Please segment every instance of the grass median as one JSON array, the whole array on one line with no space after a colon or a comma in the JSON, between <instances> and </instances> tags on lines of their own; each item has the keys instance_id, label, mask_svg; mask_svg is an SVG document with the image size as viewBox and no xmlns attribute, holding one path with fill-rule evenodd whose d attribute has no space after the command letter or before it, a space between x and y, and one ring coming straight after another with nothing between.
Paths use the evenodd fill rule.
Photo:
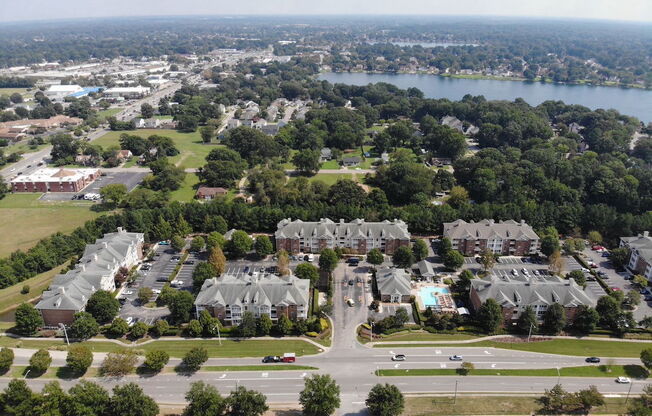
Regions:
<instances>
[{"instance_id":1,"label":"grass median","mask_svg":"<svg viewBox=\"0 0 652 416\"><path fill-rule=\"evenodd\" d=\"M640 352L644 349L652 347L652 343L634 342L593 340L561 339L552 339L554 340L532 342L528 343L515 343L488 341L482 341L466 343L462 345L444 344L378 344L373 346L376 348L390 348L433 347L443 348L450 347L460 348L471 347L489 347L543 353L579 356L618 357L632 357L636 358L640 356Z\"/></svg>"},{"instance_id":2,"label":"grass median","mask_svg":"<svg viewBox=\"0 0 652 416\"><path fill-rule=\"evenodd\" d=\"M547 377L617 377L621 376L642 379L646 379L648 375L647 371L641 365L618 365L604 366L589 366L567 367L559 368L559 374L556 368L542 369L474 369L467 375L472 376L514 376ZM383 376L456 376L460 375L456 369L440 369L385 369L376 371L376 375Z\"/></svg>"}]
</instances>

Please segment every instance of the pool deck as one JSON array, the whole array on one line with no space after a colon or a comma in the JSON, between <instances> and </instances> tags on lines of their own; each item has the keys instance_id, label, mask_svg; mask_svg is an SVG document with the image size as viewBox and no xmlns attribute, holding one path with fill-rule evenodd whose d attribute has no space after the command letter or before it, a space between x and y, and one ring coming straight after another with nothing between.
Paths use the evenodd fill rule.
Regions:
<instances>
[{"instance_id":1,"label":"pool deck","mask_svg":"<svg viewBox=\"0 0 652 416\"><path fill-rule=\"evenodd\" d=\"M449 285L428 283L421 283L419 282L414 285L410 293L415 297L415 300L420 311L426 311L426 306L423 301L420 294L420 290L426 288L434 288L445 289L449 291L449 294L441 294L437 295L438 302L436 306L429 305L433 310L434 312L443 313L457 313L457 309L454 301L450 293Z\"/></svg>"}]
</instances>

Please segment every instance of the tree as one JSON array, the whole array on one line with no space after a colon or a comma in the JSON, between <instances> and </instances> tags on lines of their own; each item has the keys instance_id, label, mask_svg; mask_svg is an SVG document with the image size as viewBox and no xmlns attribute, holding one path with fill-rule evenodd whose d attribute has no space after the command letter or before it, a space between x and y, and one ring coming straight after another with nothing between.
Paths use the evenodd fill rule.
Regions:
<instances>
[{"instance_id":1,"label":"tree","mask_svg":"<svg viewBox=\"0 0 652 416\"><path fill-rule=\"evenodd\" d=\"M188 324L188 325L185 330L189 337L200 337L203 331L203 328L199 320L193 319Z\"/></svg>"},{"instance_id":2,"label":"tree","mask_svg":"<svg viewBox=\"0 0 652 416\"><path fill-rule=\"evenodd\" d=\"M152 330L154 334L154 335L159 336L157 337L163 336L166 334L170 327L169 323L165 320L164 319L160 319L155 322L153 327Z\"/></svg>"},{"instance_id":3,"label":"tree","mask_svg":"<svg viewBox=\"0 0 652 416\"><path fill-rule=\"evenodd\" d=\"M138 358L134 351L126 349L120 350L122 351L108 353L100 367L100 372L102 375L114 377L121 377L130 373L133 371L138 360Z\"/></svg>"},{"instance_id":4,"label":"tree","mask_svg":"<svg viewBox=\"0 0 652 416\"><path fill-rule=\"evenodd\" d=\"M52 361L52 359L48 351L44 349L40 349L33 354L29 361L29 366L30 370L37 374L43 374L49 367Z\"/></svg>"},{"instance_id":5,"label":"tree","mask_svg":"<svg viewBox=\"0 0 652 416\"><path fill-rule=\"evenodd\" d=\"M0 373L4 373L9 370L9 369L13 363L14 359L14 353L12 349L4 347L0 351Z\"/></svg>"},{"instance_id":6,"label":"tree","mask_svg":"<svg viewBox=\"0 0 652 416\"><path fill-rule=\"evenodd\" d=\"M278 251L277 256L278 260L277 261L277 265L278 273L282 276L286 276L290 274L290 270L289 265L290 261L289 259L289 255L287 251L283 249Z\"/></svg>"},{"instance_id":7,"label":"tree","mask_svg":"<svg viewBox=\"0 0 652 416\"><path fill-rule=\"evenodd\" d=\"M242 315L241 322L239 326L239 334L243 337L254 337L256 334L257 327L256 323L256 319L252 311L245 311Z\"/></svg>"},{"instance_id":8,"label":"tree","mask_svg":"<svg viewBox=\"0 0 652 416\"><path fill-rule=\"evenodd\" d=\"M592 385L587 389L580 390L573 395L579 405L577 410L582 414L589 414L593 407L601 406L605 404L604 396L598 391L596 386ZM570 400L571 404L574 400Z\"/></svg>"},{"instance_id":9,"label":"tree","mask_svg":"<svg viewBox=\"0 0 652 416\"><path fill-rule=\"evenodd\" d=\"M573 322L573 328L578 331L582 333L588 333L592 332L595 328L600 318L598 312L594 309L588 306L584 305L580 305L576 314L575 320Z\"/></svg>"},{"instance_id":10,"label":"tree","mask_svg":"<svg viewBox=\"0 0 652 416\"><path fill-rule=\"evenodd\" d=\"M73 344L69 346L66 361L67 366L76 374L84 374L91 365L93 360L93 355L91 349L85 346Z\"/></svg>"},{"instance_id":11,"label":"tree","mask_svg":"<svg viewBox=\"0 0 652 416\"><path fill-rule=\"evenodd\" d=\"M496 260L494 253L490 250L486 249L481 252L479 261L482 266L484 271L487 272L493 268L495 264Z\"/></svg>"},{"instance_id":12,"label":"tree","mask_svg":"<svg viewBox=\"0 0 652 416\"><path fill-rule=\"evenodd\" d=\"M450 239L446 237L442 238L438 246L437 250L437 254L441 257L445 256L445 254L452 250L452 244Z\"/></svg>"},{"instance_id":13,"label":"tree","mask_svg":"<svg viewBox=\"0 0 652 416\"><path fill-rule=\"evenodd\" d=\"M103 290L98 290L90 296L86 306L85 311L92 315L98 323L105 323L110 322L114 319L118 312L120 307L120 303L110 292Z\"/></svg>"},{"instance_id":14,"label":"tree","mask_svg":"<svg viewBox=\"0 0 652 416\"><path fill-rule=\"evenodd\" d=\"M427 245L423 239L417 239L415 243L413 244L412 249L413 254L416 261L420 261L425 259L427 257L428 253L428 249Z\"/></svg>"},{"instance_id":15,"label":"tree","mask_svg":"<svg viewBox=\"0 0 652 416\"><path fill-rule=\"evenodd\" d=\"M636 285L641 288L641 289L646 287L648 284L648 279L641 275L634 275L631 281L632 281L633 284Z\"/></svg>"},{"instance_id":16,"label":"tree","mask_svg":"<svg viewBox=\"0 0 652 416\"><path fill-rule=\"evenodd\" d=\"M457 372L462 375L468 375L471 371L475 369L473 363L469 362L463 362L460 367L459 367Z\"/></svg>"},{"instance_id":17,"label":"tree","mask_svg":"<svg viewBox=\"0 0 652 416\"><path fill-rule=\"evenodd\" d=\"M586 278L584 274L585 273L580 270L573 270L566 275L566 279L573 279L577 284L581 286L585 286L586 284Z\"/></svg>"},{"instance_id":18,"label":"tree","mask_svg":"<svg viewBox=\"0 0 652 416\"><path fill-rule=\"evenodd\" d=\"M33 415L33 402L34 396L24 380L13 379L8 384L4 391L0 396L0 403L2 403L3 412L7 415L18 416L26 416Z\"/></svg>"},{"instance_id":19,"label":"tree","mask_svg":"<svg viewBox=\"0 0 652 416\"><path fill-rule=\"evenodd\" d=\"M181 252L185 246L185 240L184 238L176 234L172 236L171 241L171 245L174 250L178 252Z\"/></svg>"},{"instance_id":20,"label":"tree","mask_svg":"<svg viewBox=\"0 0 652 416\"><path fill-rule=\"evenodd\" d=\"M562 388L560 384L556 384L551 390L544 390L544 395L536 400L542 407L542 411L546 414L556 414L564 412L565 408L566 397L568 393Z\"/></svg>"},{"instance_id":21,"label":"tree","mask_svg":"<svg viewBox=\"0 0 652 416\"><path fill-rule=\"evenodd\" d=\"M318 282L319 278L319 272L318 268L313 265L309 263L302 263L296 266L295 272L295 276L299 278L304 279L310 280L312 287Z\"/></svg>"},{"instance_id":22,"label":"tree","mask_svg":"<svg viewBox=\"0 0 652 416\"><path fill-rule=\"evenodd\" d=\"M544 314L542 326L543 330L549 334L556 335L563 330L566 325L566 315L563 306L558 303L554 303L548 307Z\"/></svg>"},{"instance_id":23,"label":"tree","mask_svg":"<svg viewBox=\"0 0 652 416\"><path fill-rule=\"evenodd\" d=\"M166 351L160 350L151 350L147 352L145 360L143 364L148 370L154 372L158 372L162 370L169 361L169 355Z\"/></svg>"},{"instance_id":24,"label":"tree","mask_svg":"<svg viewBox=\"0 0 652 416\"><path fill-rule=\"evenodd\" d=\"M227 403L221 396L218 391L214 386L207 384L201 381L191 383L190 390L186 393L185 398L188 403L182 414L184 416L197 416L218 415L222 415L227 407Z\"/></svg>"},{"instance_id":25,"label":"tree","mask_svg":"<svg viewBox=\"0 0 652 416\"><path fill-rule=\"evenodd\" d=\"M343 204L345 205L358 207L363 205L365 202L367 197L365 192L357 182L349 179L339 179L335 184L330 187L328 194L328 202L333 205Z\"/></svg>"},{"instance_id":26,"label":"tree","mask_svg":"<svg viewBox=\"0 0 652 416\"><path fill-rule=\"evenodd\" d=\"M195 372L199 370L204 363L208 360L208 353L206 349L202 347L194 347L188 351L185 355L182 360L182 364L185 369L191 372Z\"/></svg>"},{"instance_id":27,"label":"tree","mask_svg":"<svg viewBox=\"0 0 652 416\"><path fill-rule=\"evenodd\" d=\"M321 157L319 150L305 149L297 152L292 158L292 162L300 172L307 174L314 174L318 172L321 167L320 157Z\"/></svg>"},{"instance_id":28,"label":"tree","mask_svg":"<svg viewBox=\"0 0 652 416\"><path fill-rule=\"evenodd\" d=\"M532 307L528 305L521 313L519 317L517 325L520 332L526 334L531 332L536 333L538 328L536 315Z\"/></svg>"},{"instance_id":29,"label":"tree","mask_svg":"<svg viewBox=\"0 0 652 416\"><path fill-rule=\"evenodd\" d=\"M22 103L23 101L23 97L20 93L16 92L10 95L10 100L11 102L16 104L18 103Z\"/></svg>"},{"instance_id":30,"label":"tree","mask_svg":"<svg viewBox=\"0 0 652 416\"><path fill-rule=\"evenodd\" d=\"M252 248L253 242L246 232L239 230L233 232L230 240L226 244L226 250L232 258L240 258L245 256Z\"/></svg>"},{"instance_id":31,"label":"tree","mask_svg":"<svg viewBox=\"0 0 652 416\"><path fill-rule=\"evenodd\" d=\"M623 312L621 306L622 302L617 299L613 296L601 296L597 301L596 310L599 316L599 322L600 326L619 332L624 328L626 323L628 324L628 317Z\"/></svg>"},{"instance_id":32,"label":"tree","mask_svg":"<svg viewBox=\"0 0 652 416\"><path fill-rule=\"evenodd\" d=\"M309 416L330 416L336 409L340 407L340 388L329 375L324 375L314 374L310 377L305 378L305 386L300 395L299 402L301 403L304 415Z\"/></svg>"},{"instance_id":33,"label":"tree","mask_svg":"<svg viewBox=\"0 0 652 416\"><path fill-rule=\"evenodd\" d=\"M90 313L86 312L78 312L73 315L74 319L69 329L69 333L72 337L77 339L84 340L91 338L99 333L99 325L95 319Z\"/></svg>"},{"instance_id":34,"label":"tree","mask_svg":"<svg viewBox=\"0 0 652 416\"><path fill-rule=\"evenodd\" d=\"M469 199L469 193L464 187L460 186L454 186L450 189L449 196L447 200L449 205L455 208L458 208L468 203Z\"/></svg>"},{"instance_id":35,"label":"tree","mask_svg":"<svg viewBox=\"0 0 652 416\"><path fill-rule=\"evenodd\" d=\"M274 252L273 246L271 241L267 235L261 235L256 238L254 244L254 249L258 257L262 259Z\"/></svg>"},{"instance_id":36,"label":"tree","mask_svg":"<svg viewBox=\"0 0 652 416\"><path fill-rule=\"evenodd\" d=\"M256 323L256 332L258 336L265 336L269 335L271 330L273 327L273 322L268 314L261 314Z\"/></svg>"},{"instance_id":37,"label":"tree","mask_svg":"<svg viewBox=\"0 0 652 416\"><path fill-rule=\"evenodd\" d=\"M552 273L556 274L559 274L563 268L564 266L564 261L559 250L555 250L548 258L549 265L549 269Z\"/></svg>"},{"instance_id":38,"label":"tree","mask_svg":"<svg viewBox=\"0 0 652 416\"><path fill-rule=\"evenodd\" d=\"M384 256L381 251L377 248L375 248L370 250L367 254L367 262L374 265L378 265L382 264L384 260Z\"/></svg>"},{"instance_id":39,"label":"tree","mask_svg":"<svg viewBox=\"0 0 652 416\"><path fill-rule=\"evenodd\" d=\"M209 233L206 239L206 242L207 250L211 251L210 250L215 247L220 247L220 249L223 249L226 242L226 241L221 233L216 231L214 231Z\"/></svg>"},{"instance_id":40,"label":"tree","mask_svg":"<svg viewBox=\"0 0 652 416\"><path fill-rule=\"evenodd\" d=\"M546 257L550 256L554 252L560 250L559 243L559 239L557 235L542 235L540 242L540 249L541 253L545 255Z\"/></svg>"},{"instance_id":41,"label":"tree","mask_svg":"<svg viewBox=\"0 0 652 416\"><path fill-rule=\"evenodd\" d=\"M652 370L652 348L648 348L641 351L640 356L641 361L645 367L649 370Z\"/></svg>"},{"instance_id":42,"label":"tree","mask_svg":"<svg viewBox=\"0 0 652 416\"><path fill-rule=\"evenodd\" d=\"M402 246L397 248L393 254L392 259L393 263L398 267L403 268L410 268L414 263L415 259L412 250L406 246Z\"/></svg>"},{"instance_id":43,"label":"tree","mask_svg":"<svg viewBox=\"0 0 652 416\"><path fill-rule=\"evenodd\" d=\"M190 246L190 251L195 252L201 252L205 246L205 242L204 238L200 236L197 236L192 239Z\"/></svg>"},{"instance_id":44,"label":"tree","mask_svg":"<svg viewBox=\"0 0 652 416\"><path fill-rule=\"evenodd\" d=\"M153 295L153 292L151 288L147 287L140 287L138 291L138 299L141 304L145 304L150 300Z\"/></svg>"},{"instance_id":45,"label":"tree","mask_svg":"<svg viewBox=\"0 0 652 416\"><path fill-rule=\"evenodd\" d=\"M503 325L503 314L501 306L493 299L489 298L480 307L477 314L477 319L480 326L488 333L494 333Z\"/></svg>"},{"instance_id":46,"label":"tree","mask_svg":"<svg viewBox=\"0 0 652 416\"><path fill-rule=\"evenodd\" d=\"M401 415L404 409L404 397L400 390L395 385L385 384L375 384L369 392L368 398L364 401L367 407L370 415L375 416L397 416Z\"/></svg>"},{"instance_id":47,"label":"tree","mask_svg":"<svg viewBox=\"0 0 652 416\"><path fill-rule=\"evenodd\" d=\"M143 103L141 106L141 114L142 118L148 119L153 117L154 113L154 109L152 105L148 103Z\"/></svg>"},{"instance_id":48,"label":"tree","mask_svg":"<svg viewBox=\"0 0 652 416\"><path fill-rule=\"evenodd\" d=\"M603 238L601 234L597 231L589 231L588 236L587 236L590 243L594 245L598 245L602 243L603 242Z\"/></svg>"},{"instance_id":49,"label":"tree","mask_svg":"<svg viewBox=\"0 0 652 416\"><path fill-rule=\"evenodd\" d=\"M452 270L456 270L462 267L464 261L464 257L459 251L455 250L449 250L449 252L444 256L443 261L444 266Z\"/></svg>"},{"instance_id":50,"label":"tree","mask_svg":"<svg viewBox=\"0 0 652 416\"><path fill-rule=\"evenodd\" d=\"M638 290L631 290L627 292L623 301L623 304L628 306L629 308L633 309L640 304L642 296L641 295Z\"/></svg>"},{"instance_id":51,"label":"tree","mask_svg":"<svg viewBox=\"0 0 652 416\"><path fill-rule=\"evenodd\" d=\"M159 407L153 399L145 394L140 386L132 382L124 385L118 385L113 388L113 395L109 401L110 414L124 416L155 416L159 414Z\"/></svg>"},{"instance_id":52,"label":"tree","mask_svg":"<svg viewBox=\"0 0 652 416\"><path fill-rule=\"evenodd\" d=\"M644 386L642 394L638 398L634 398L631 403L628 409L628 416L648 416L652 415L652 411L649 409L652 409L652 384Z\"/></svg>"},{"instance_id":53,"label":"tree","mask_svg":"<svg viewBox=\"0 0 652 416\"><path fill-rule=\"evenodd\" d=\"M471 280L475 278L475 277L471 271L467 269L465 269L458 275L459 281L458 279L458 284L462 289L466 290L470 287L471 283Z\"/></svg>"},{"instance_id":54,"label":"tree","mask_svg":"<svg viewBox=\"0 0 652 416\"><path fill-rule=\"evenodd\" d=\"M215 134L216 130L214 126L208 125L200 128L200 134L204 143L210 143Z\"/></svg>"},{"instance_id":55,"label":"tree","mask_svg":"<svg viewBox=\"0 0 652 416\"><path fill-rule=\"evenodd\" d=\"M100 195L102 198L102 200L110 203L116 206L122 201L127 194L127 189L126 185L120 183L117 183L104 186L100 189Z\"/></svg>"},{"instance_id":56,"label":"tree","mask_svg":"<svg viewBox=\"0 0 652 416\"><path fill-rule=\"evenodd\" d=\"M226 266L226 259L219 245L210 249L208 260L208 264L212 267L214 276L218 276L225 272Z\"/></svg>"},{"instance_id":57,"label":"tree","mask_svg":"<svg viewBox=\"0 0 652 416\"><path fill-rule=\"evenodd\" d=\"M336 268L339 261L337 254L333 250L329 248L324 248L320 253L319 262L318 262L320 270L325 272L330 273Z\"/></svg>"},{"instance_id":58,"label":"tree","mask_svg":"<svg viewBox=\"0 0 652 416\"><path fill-rule=\"evenodd\" d=\"M125 320L119 317L118 317L113 320L107 331L111 336L117 337L121 337L125 335L129 332L129 326Z\"/></svg>"},{"instance_id":59,"label":"tree","mask_svg":"<svg viewBox=\"0 0 652 416\"><path fill-rule=\"evenodd\" d=\"M293 326L292 321L285 315L281 315L281 317L277 319L276 331L281 335L287 335L291 333Z\"/></svg>"},{"instance_id":60,"label":"tree","mask_svg":"<svg viewBox=\"0 0 652 416\"><path fill-rule=\"evenodd\" d=\"M146 335L149 329L149 326L144 322L141 321L136 323L131 327L130 335L132 339L137 339L141 338Z\"/></svg>"},{"instance_id":61,"label":"tree","mask_svg":"<svg viewBox=\"0 0 652 416\"><path fill-rule=\"evenodd\" d=\"M104 388L93 382L82 379L68 390L69 398L65 415L102 416L108 414L110 398L109 394Z\"/></svg>"},{"instance_id":62,"label":"tree","mask_svg":"<svg viewBox=\"0 0 652 416\"><path fill-rule=\"evenodd\" d=\"M620 270L624 269L625 265L629 262L630 252L628 248L624 247L621 247L611 250L610 254L611 254L609 258L612 263L616 269Z\"/></svg>"},{"instance_id":63,"label":"tree","mask_svg":"<svg viewBox=\"0 0 652 416\"><path fill-rule=\"evenodd\" d=\"M409 321L409 317L408 313L406 309L402 307L398 308L397 307L395 314L394 313L394 318L398 326L402 326L408 322Z\"/></svg>"},{"instance_id":64,"label":"tree","mask_svg":"<svg viewBox=\"0 0 652 416\"><path fill-rule=\"evenodd\" d=\"M201 167L197 175L202 183L211 187L218 187L233 188L238 180L243 177L246 166L246 162L239 163L232 161L210 161L202 167Z\"/></svg>"},{"instance_id":65,"label":"tree","mask_svg":"<svg viewBox=\"0 0 652 416\"><path fill-rule=\"evenodd\" d=\"M16 330L19 334L26 335L31 335L35 333L38 328L42 327L44 323L40 313L31 303L23 303L16 309L15 314Z\"/></svg>"},{"instance_id":66,"label":"tree","mask_svg":"<svg viewBox=\"0 0 652 416\"><path fill-rule=\"evenodd\" d=\"M191 312L194 306L193 304L194 300L192 294L186 291L176 291L168 303L168 307L170 311L170 319L174 322L180 323L189 321Z\"/></svg>"},{"instance_id":67,"label":"tree","mask_svg":"<svg viewBox=\"0 0 652 416\"><path fill-rule=\"evenodd\" d=\"M243 386L238 386L229 396L226 400L228 410L226 414L230 416L262 416L269 408L266 403L266 397L262 394L256 391L247 389Z\"/></svg>"},{"instance_id":68,"label":"tree","mask_svg":"<svg viewBox=\"0 0 652 416\"><path fill-rule=\"evenodd\" d=\"M214 277L218 275L216 270L212 263L206 263L202 262L197 265L194 270L192 275L193 283L193 287L197 290L201 288L205 281Z\"/></svg>"}]
</instances>

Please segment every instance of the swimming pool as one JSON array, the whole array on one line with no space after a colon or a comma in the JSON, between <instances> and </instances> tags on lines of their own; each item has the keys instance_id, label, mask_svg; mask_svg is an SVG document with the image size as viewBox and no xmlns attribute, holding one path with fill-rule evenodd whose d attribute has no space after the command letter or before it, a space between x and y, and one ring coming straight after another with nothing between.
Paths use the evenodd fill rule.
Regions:
<instances>
[{"instance_id":1,"label":"swimming pool","mask_svg":"<svg viewBox=\"0 0 652 416\"><path fill-rule=\"evenodd\" d=\"M433 307L438 306L437 295L450 295L450 290L446 287L428 286L424 286L419 289L419 295L424 306L425 307Z\"/></svg>"}]
</instances>

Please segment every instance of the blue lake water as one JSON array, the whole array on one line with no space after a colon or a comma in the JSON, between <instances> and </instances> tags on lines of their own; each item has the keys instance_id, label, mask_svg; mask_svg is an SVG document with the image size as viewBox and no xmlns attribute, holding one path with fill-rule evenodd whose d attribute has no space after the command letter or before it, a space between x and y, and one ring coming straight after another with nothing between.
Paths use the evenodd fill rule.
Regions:
<instances>
[{"instance_id":1,"label":"blue lake water","mask_svg":"<svg viewBox=\"0 0 652 416\"><path fill-rule=\"evenodd\" d=\"M421 90L427 98L446 98L459 101L466 94L481 95L490 100L513 100L520 97L531 105L535 106L547 100L561 100L568 104L578 104L594 109L615 109L624 114L635 117L647 123L652 121L652 91L643 89L543 83L531 82L452 78L426 74L388 74L366 73L338 73L329 72L320 74L319 79L335 83L358 85L381 82L390 83L404 89L415 87Z\"/></svg>"}]
</instances>

